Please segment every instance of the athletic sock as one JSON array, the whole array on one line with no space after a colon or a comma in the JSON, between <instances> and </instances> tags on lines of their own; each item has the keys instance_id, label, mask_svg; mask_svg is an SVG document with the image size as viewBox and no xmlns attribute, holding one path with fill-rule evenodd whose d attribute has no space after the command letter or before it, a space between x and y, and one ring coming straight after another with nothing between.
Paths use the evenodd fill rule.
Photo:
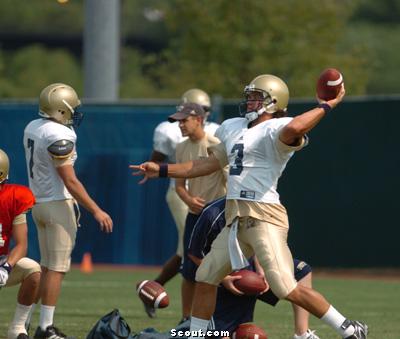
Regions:
<instances>
[{"instance_id":1,"label":"athletic sock","mask_svg":"<svg viewBox=\"0 0 400 339\"><path fill-rule=\"evenodd\" d=\"M25 333L25 323L32 305L27 306L17 303L14 318L10 326L10 328L21 330L20 334L21 333Z\"/></svg>"},{"instance_id":2,"label":"athletic sock","mask_svg":"<svg viewBox=\"0 0 400 339\"><path fill-rule=\"evenodd\" d=\"M190 332L191 336L187 339L204 338L208 328L209 320L206 320L194 317L191 317ZM200 336L200 331L202 332L203 336Z\"/></svg>"},{"instance_id":3,"label":"athletic sock","mask_svg":"<svg viewBox=\"0 0 400 339\"><path fill-rule=\"evenodd\" d=\"M350 326L344 330L341 326L344 322L346 319L343 315L338 312L331 304L328 310L321 318L322 322L323 321L330 326L340 335L344 338L345 338L353 334L355 330L353 326Z\"/></svg>"},{"instance_id":4,"label":"athletic sock","mask_svg":"<svg viewBox=\"0 0 400 339\"><path fill-rule=\"evenodd\" d=\"M48 326L53 325L53 319L55 308L55 306L53 306L41 305L40 316L39 325L41 329L45 331Z\"/></svg>"},{"instance_id":5,"label":"athletic sock","mask_svg":"<svg viewBox=\"0 0 400 339\"><path fill-rule=\"evenodd\" d=\"M30 326L31 319L34 311L37 305L37 304L33 303L35 304L32 304L29 312L25 322L25 328L28 330Z\"/></svg>"}]
</instances>

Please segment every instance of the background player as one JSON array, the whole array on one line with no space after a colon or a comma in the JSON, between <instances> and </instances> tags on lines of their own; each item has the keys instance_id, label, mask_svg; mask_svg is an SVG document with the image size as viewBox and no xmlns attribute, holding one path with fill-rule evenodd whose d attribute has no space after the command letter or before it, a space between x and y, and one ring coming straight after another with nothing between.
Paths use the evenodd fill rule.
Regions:
<instances>
[{"instance_id":1,"label":"background player","mask_svg":"<svg viewBox=\"0 0 400 339\"><path fill-rule=\"evenodd\" d=\"M40 265L31 259L25 257L27 252L28 242L26 214L32 207L35 203L35 199L31 191L27 187L19 185L7 183L9 168L9 160L7 155L4 151L0 149L0 288L12 286L20 284L17 300L17 304L14 317L9 327L8 334L8 339L29 339L25 326L25 323L29 315L30 310L37 297L40 279ZM11 237L14 241L14 247L10 250L10 245Z\"/></svg>"},{"instance_id":2,"label":"background player","mask_svg":"<svg viewBox=\"0 0 400 339\"><path fill-rule=\"evenodd\" d=\"M181 199L176 192L175 187L175 179L171 178L166 195L166 200L170 211L172 215L177 229L178 237L176 253L164 264L160 273L154 280L163 285L164 285L178 273L180 267L183 254L183 238L185 222L188 211L188 207ZM153 149L151 157L151 161L161 163L165 162L172 163L176 163L176 148L177 144L185 140L179 127L179 123L164 121L155 128L153 136ZM195 103L203 107L205 114L204 130L213 136L219 124L207 120L211 112L211 101L209 95L204 91L198 88L194 88L186 91L181 98L181 104L186 103ZM155 317L155 309L148 305L144 304L145 310L149 317Z\"/></svg>"},{"instance_id":3,"label":"background player","mask_svg":"<svg viewBox=\"0 0 400 339\"><path fill-rule=\"evenodd\" d=\"M77 204L81 205L93 215L103 231L112 233L113 223L109 215L101 209L89 195L83 185L76 176L73 166L77 157L76 146L76 136L73 126L78 126L83 115L77 111L80 101L74 89L66 84L56 83L48 86L42 90L39 100L39 114L41 118L32 121L25 127L23 144L24 143L29 185L36 197L37 203L32 210L33 218L37 227L41 258L42 273L40 291L41 303L40 320L39 325L33 338L48 338L55 339L67 337L53 325L54 312L60 292L63 278L70 268L71 253L74 248L79 217Z\"/></svg>"},{"instance_id":4,"label":"background player","mask_svg":"<svg viewBox=\"0 0 400 339\"><path fill-rule=\"evenodd\" d=\"M183 240L183 248L182 267L181 272L183 277L181 290L182 294L182 318L190 317L191 306L191 302L194 291L194 283L186 278L186 271L191 269L192 262L187 256L187 249L190 237L193 227L206 203L214 200L226 194L226 174L224 169L211 174L197 178L186 179L180 178L176 180L176 191L181 199L185 202L189 209L186 219ZM176 152L176 157L177 163L208 157L208 148L221 142L218 139L204 130L204 121L206 114L202 106L194 103L184 103L179 107L177 112L169 117L169 121L178 121L183 136L189 137L177 145Z\"/></svg>"}]
</instances>

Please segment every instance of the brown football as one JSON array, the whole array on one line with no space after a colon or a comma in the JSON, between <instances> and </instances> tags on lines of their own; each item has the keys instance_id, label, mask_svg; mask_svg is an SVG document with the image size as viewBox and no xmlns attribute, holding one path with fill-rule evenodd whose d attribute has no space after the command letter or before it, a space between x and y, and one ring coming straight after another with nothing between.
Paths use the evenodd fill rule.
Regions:
<instances>
[{"instance_id":1,"label":"brown football","mask_svg":"<svg viewBox=\"0 0 400 339\"><path fill-rule=\"evenodd\" d=\"M155 281L149 280L145 280L137 283L136 288L138 295L143 302L152 307L157 308L166 308L169 304L169 297L162 285Z\"/></svg>"},{"instance_id":2,"label":"brown football","mask_svg":"<svg viewBox=\"0 0 400 339\"><path fill-rule=\"evenodd\" d=\"M232 335L232 339L267 339L267 335L265 331L261 328L252 323L243 323L238 326L235 330Z\"/></svg>"},{"instance_id":3,"label":"brown football","mask_svg":"<svg viewBox=\"0 0 400 339\"><path fill-rule=\"evenodd\" d=\"M339 92L343 83L343 77L341 73L337 69L333 68L328 68L323 71L320 75L318 79L316 90L317 90L317 96L321 99L327 101L335 98Z\"/></svg>"},{"instance_id":4,"label":"brown football","mask_svg":"<svg viewBox=\"0 0 400 339\"><path fill-rule=\"evenodd\" d=\"M241 276L241 278L233 281L235 287L246 295L257 295L264 291L267 287L267 286L263 278L254 271L247 270L243 269L245 270L236 271L230 274L232 276Z\"/></svg>"}]
</instances>

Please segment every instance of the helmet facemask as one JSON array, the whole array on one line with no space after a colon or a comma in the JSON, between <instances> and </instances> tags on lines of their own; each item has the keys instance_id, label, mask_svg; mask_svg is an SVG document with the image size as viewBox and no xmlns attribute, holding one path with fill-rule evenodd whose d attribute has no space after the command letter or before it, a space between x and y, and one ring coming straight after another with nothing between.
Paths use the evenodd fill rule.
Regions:
<instances>
[{"instance_id":1,"label":"helmet facemask","mask_svg":"<svg viewBox=\"0 0 400 339\"><path fill-rule=\"evenodd\" d=\"M267 92L263 90L254 88L253 84L245 87L244 93L245 95L245 100L239 103L239 108L240 116L244 117L249 120L249 122L256 120L259 116L265 113L273 114L277 110L275 102ZM248 107L250 102L259 102L258 106L254 109L249 111ZM250 96L251 93L257 93L262 94L257 98L252 99Z\"/></svg>"},{"instance_id":2,"label":"helmet facemask","mask_svg":"<svg viewBox=\"0 0 400 339\"><path fill-rule=\"evenodd\" d=\"M78 106L74 108L68 104L69 103L65 100L63 100L63 102L67 107L71 113L71 119L69 119L66 121L66 125L69 126L78 127L81 123L83 119L84 114L81 112L77 111L77 108L81 107L79 106Z\"/></svg>"}]
</instances>

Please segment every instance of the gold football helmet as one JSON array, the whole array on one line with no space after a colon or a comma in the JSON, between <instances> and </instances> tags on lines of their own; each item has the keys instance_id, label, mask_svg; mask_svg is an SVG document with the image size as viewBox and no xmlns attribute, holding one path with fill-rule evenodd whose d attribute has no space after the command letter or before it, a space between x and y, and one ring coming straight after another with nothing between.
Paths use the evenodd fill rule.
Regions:
<instances>
[{"instance_id":1,"label":"gold football helmet","mask_svg":"<svg viewBox=\"0 0 400 339\"><path fill-rule=\"evenodd\" d=\"M250 82L250 84L245 87L244 92L246 98L245 105L240 106L241 115L246 115L247 111L247 95L251 92L258 92L262 94L263 100L262 106L257 112L258 116L259 115L265 112L272 114L279 112L286 112L289 99L289 90L285 82L278 77L271 75L267 74L263 74L258 76Z\"/></svg>"},{"instance_id":2,"label":"gold football helmet","mask_svg":"<svg viewBox=\"0 0 400 339\"><path fill-rule=\"evenodd\" d=\"M9 169L9 159L7 155L4 151L0 149L0 183L4 182L8 177Z\"/></svg>"},{"instance_id":3,"label":"gold football helmet","mask_svg":"<svg viewBox=\"0 0 400 339\"><path fill-rule=\"evenodd\" d=\"M43 89L39 98L39 115L45 118L51 118L64 125L71 126L71 125L78 126L83 118L83 114L75 110L81 103L77 94L73 88L63 83L54 83Z\"/></svg>"},{"instance_id":4,"label":"gold football helmet","mask_svg":"<svg viewBox=\"0 0 400 339\"><path fill-rule=\"evenodd\" d=\"M209 95L204 91L200 89L194 88L186 91L182 96L182 103L195 103L201 105L206 112L209 112L211 108L211 101Z\"/></svg>"}]
</instances>

